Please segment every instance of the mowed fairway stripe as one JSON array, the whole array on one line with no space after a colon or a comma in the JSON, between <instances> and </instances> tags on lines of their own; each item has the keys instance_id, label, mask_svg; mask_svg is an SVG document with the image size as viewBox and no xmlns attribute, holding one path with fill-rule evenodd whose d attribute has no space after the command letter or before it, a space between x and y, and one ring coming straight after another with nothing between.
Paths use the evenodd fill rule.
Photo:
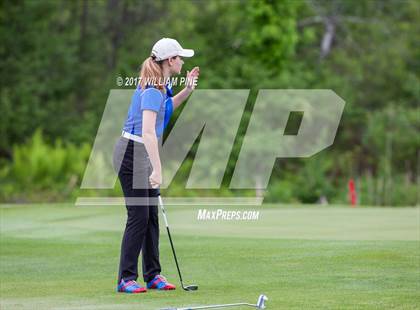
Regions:
<instances>
[{"instance_id":1,"label":"mowed fairway stripe","mask_svg":"<svg viewBox=\"0 0 420 310\"><path fill-rule=\"evenodd\" d=\"M414 309L418 306L420 270L418 208L387 209L375 208L357 209L335 208L261 208L261 218L257 221L200 221L196 219L197 209L167 206L168 215L177 252L186 282L194 282L200 286L199 291L190 294L179 290L172 292L149 292L140 296L115 293L120 244L125 218L125 207L79 208L69 205L36 205L1 209L1 258L0 283L1 309L158 309L164 307L238 302L242 301L255 302L260 292L269 295L268 309L332 309L361 308L365 309L390 308ZM166 235L162 230L161 241L161 260L164 274L177 284L176 272Z\"/></svg>"}]
</instances>

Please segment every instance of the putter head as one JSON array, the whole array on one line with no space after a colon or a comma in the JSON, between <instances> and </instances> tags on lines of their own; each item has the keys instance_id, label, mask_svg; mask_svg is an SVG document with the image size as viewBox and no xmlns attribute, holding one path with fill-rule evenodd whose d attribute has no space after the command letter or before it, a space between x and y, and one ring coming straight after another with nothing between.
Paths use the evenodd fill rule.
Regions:
<instances>
[{"instance_id":1,"label":"putter head","mask_svg":"<svg viewBox=\"0 0 420 310\"><path fill-rule=\"evenodd\" d=\"M265 295L260 295L257 302L256 307L258 309L264 309L266 308L265 303L268 299Z\"/></svg>"},{"instance_id":2,"label":"putter head","mask_svg":"<svg viewBox=\"0 0 420 310\"><path fill-rule=\"evenodd\" d=\"M182 288L186 291L194 291L198 290L198 286L196 285L189 285Z\"/></svg>"}]
</instances>

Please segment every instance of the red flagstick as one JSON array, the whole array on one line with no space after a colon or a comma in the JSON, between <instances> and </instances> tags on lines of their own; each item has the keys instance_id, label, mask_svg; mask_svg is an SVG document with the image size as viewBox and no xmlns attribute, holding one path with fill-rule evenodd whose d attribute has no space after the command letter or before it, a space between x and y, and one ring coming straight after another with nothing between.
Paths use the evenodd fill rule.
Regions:
<instances>
[{"instance_id":1,"label":"red flagstick","mask_svg":"<svg viewBox=\"0 0 420 310\"><path fill-rule=\"evenodd\" d=\"M348 190L349 190L348 194L350 203L352 207L355 207L357 203L357 193L356 193L354 180L351 178L348 183Z\"/></svg>"}]
</instances>

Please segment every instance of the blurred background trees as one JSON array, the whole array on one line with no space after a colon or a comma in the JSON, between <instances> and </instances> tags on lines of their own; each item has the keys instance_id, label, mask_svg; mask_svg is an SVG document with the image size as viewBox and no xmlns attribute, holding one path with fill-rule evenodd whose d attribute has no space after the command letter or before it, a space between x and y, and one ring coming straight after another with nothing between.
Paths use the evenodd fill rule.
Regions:
<instances>
[{"instance_id":1,"label":"blurred background trees","mask_svg":"<svg viewBox=\"0 0 420 310\"><path fill-rule=\"evenodd\" d=\"M228 175L233 173L234 164L258 90L262 88L325 88L333 90L346 101L346 106L334 145L309 159L278 159L266 193L266 201L314 203L325 196L329 202L347 203L347 180L355 178L361 204L378 205L414 205L419 203L418 177L420 168L419 111L420 85L420 49L418 43L420 3L414 0L364 1L336 0L306 0L158 1L111 0L103 1L4 1L0 4L1 69L0 118L0 197L1 201L68 200L76 196L86 161L98 127L109 90L117 87L115 81L118 76L135 77L142 61L149 55L151 47L160 37L171 37L196 50L196 57L186 62L185 71L197 65L201 68L199 88L249 88L251 92L228 168ZM172 195L191 195L175 182L169 190ZM179 175L187 176L191 162L187 161ZM221 193L229 195L235 194L224 188Z\"/></svg>"}]
</instances>

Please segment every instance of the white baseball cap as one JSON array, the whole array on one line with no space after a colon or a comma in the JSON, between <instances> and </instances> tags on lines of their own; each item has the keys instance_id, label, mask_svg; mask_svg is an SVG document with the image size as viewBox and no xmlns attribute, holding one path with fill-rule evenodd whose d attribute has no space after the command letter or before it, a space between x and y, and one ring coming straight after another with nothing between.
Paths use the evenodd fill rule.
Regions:
<instances>
[{"instance_id":1,"label":"white baseball cap","mask_svg":"<svg viewBox=\"0 0 420 310\"><path fill-rule=\"evenodd\" d=\"M159 61L167 59L171 57L179 56L184 57L192 57L194 54L194 50L190 49L183 49L179 42L174 39L168 38L162 38L154 44L151 54L156 57L156 60Z\"/></svg>"}]
</instances>

